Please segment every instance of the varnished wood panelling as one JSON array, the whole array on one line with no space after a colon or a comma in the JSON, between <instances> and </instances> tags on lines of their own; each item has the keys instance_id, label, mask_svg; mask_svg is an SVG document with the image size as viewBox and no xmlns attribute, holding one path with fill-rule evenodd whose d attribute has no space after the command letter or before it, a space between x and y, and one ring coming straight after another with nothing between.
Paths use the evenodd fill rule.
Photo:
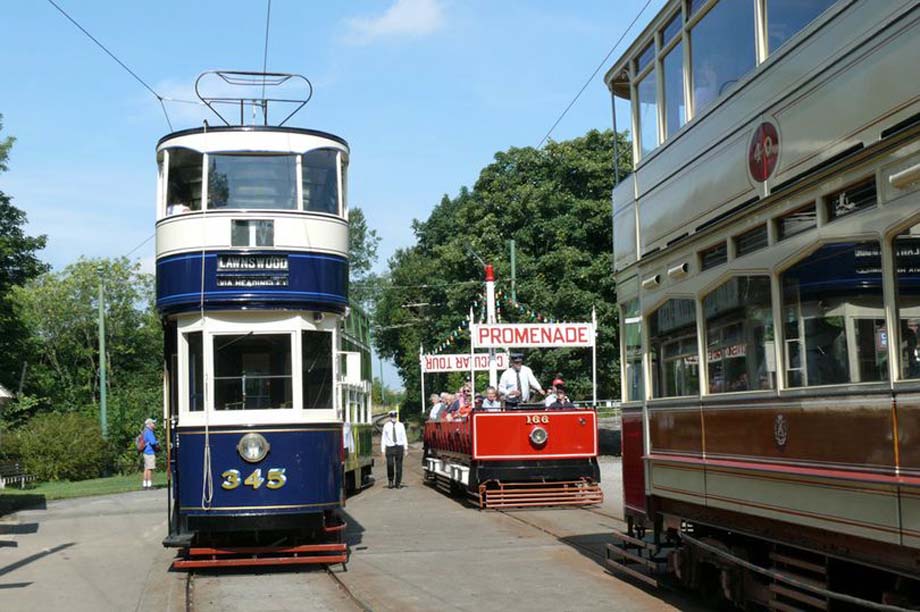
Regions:
<instances>
[{"instance_id":1,"label":"varnished wood panelling","mask_svg":"<svg viewBox=\"0 0 920 612\"><path fill-rule=\"evenodd\" d=\"M652 453L676 453L700 456L702 452L702 431L699 406L684 408L650 408L649 422Z\"/></svg>"}]
</instances>

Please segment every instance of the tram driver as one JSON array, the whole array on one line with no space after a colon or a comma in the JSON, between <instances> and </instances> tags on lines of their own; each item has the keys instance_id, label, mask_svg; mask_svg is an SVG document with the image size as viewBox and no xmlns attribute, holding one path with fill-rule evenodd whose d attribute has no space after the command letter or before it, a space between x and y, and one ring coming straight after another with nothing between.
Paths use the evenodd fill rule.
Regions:
<instances>
[{"instance_id":1,"label":"tram driver","mask_svg":"<svg viewBox=\"0 0 920 612\"><path fill-rule=\"evenodd\" d=\"M499 382L499 392L505 403L505 407L511 409L516 408L519 404L529 402L532 390L544 396L546 392L535 377L531 369L523 364L523 354L516 353L511 355L511 366L502 375Z\"/></svg>"}]
</instances>

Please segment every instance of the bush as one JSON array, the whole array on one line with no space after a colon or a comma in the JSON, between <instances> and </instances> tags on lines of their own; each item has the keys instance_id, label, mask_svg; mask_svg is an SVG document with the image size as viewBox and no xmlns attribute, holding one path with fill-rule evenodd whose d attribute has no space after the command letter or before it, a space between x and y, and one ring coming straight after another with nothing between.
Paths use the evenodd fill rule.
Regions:
<instances>
[{"instance_id":1,"label":"bush","mask_svg":"<svg viewBox=\"0 0 920 612\"><path fill-rule=\"evenodd\" d=\"M26 471L42 480L79 480L101 477L111 466L111 452L109 446L102 436L98 421L88 416L77 413L38 414L23 428L15 433L15 446Z\"/></svg>"}]
</instances>

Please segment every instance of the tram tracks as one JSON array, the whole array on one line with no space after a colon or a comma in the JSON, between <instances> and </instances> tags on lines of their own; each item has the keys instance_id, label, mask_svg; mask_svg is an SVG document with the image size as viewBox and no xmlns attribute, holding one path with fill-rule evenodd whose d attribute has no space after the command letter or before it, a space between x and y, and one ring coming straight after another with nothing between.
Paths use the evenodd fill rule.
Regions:
<instances>
[{"instance_id":1,"label":"tram tracks","mask_svg":"<svg viewBox=\"0 0 920 612\"><path fill-rule=\"evenodd\" d=\"M320 574L328 580L332 591L343 596L339 598L329 598L328 607L337 609L345 598L354 608L362 612L372 612L372 608L359 597L338 574L331 566L324 566L300 571L282 571L277 573L288 577L301 576L306 595L311 591L330 591L330 588L316 588L322 586L314 582ZM219 592L220 587L213 584L209 585L209 596L196 592L196 582L205 577L219 580L232 576L241 576L240 572L220 572L216 571L203 573L198 570L186 570L185 575L182 604L170 608L187 612L205 612L209 610L222 610L235 609L225 607ZM265 567L250 575L243 574L243 578L255 581L264 575ZM241 602L240 610L246 606ZM305 597L302 601L308 601Z\"/></svg>"}]
</instances>

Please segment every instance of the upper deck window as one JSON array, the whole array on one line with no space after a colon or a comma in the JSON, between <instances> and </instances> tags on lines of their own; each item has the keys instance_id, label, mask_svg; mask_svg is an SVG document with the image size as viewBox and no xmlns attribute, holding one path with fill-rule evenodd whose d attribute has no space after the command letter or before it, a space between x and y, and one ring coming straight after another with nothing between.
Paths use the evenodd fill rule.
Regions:
<instances>
[{"instance_id":1,"label":"upper deck window","mask_svg":"<svg viewBox=\"0 0 920 612\"><path fill-rule=\"evenodd\" d=\"M692 87L695 114L709 105L755 66L755 30L754 3L750 0L723 0L713 6L690 31L691 45Z\"/></svg>"},{"instance_id":2,"label":"upper deck window","mask_svg":"<svg viewBox=\"0 0 920 612\"><path fill-rule=\"evenodd\" d=\"M208 208L296 210L296 159L294 155L250 154L210 154L209 158L208 179Z\"/></svg>"},{"instance_id":3,"label":"upper deck window","mask_svg":"<svg viewBox=\"0 0 920 612\"><path fill-rule=\"evenodd\" d=\"M656 70L653 68L639 83L637 87L638 94L639 116L640 153L642 158L658 146L658 116Z\"/></svg>"},{"instance_id":4,"label":"upper deck window","mask_svg":"<svg viewBox=\"0 0 920 612\"><path fill-rule=\"evenodd\" d=\"M687 122L687 116L684 95L683 46L679 41L673 48L668 51L662 62L662 67L664 83L664 101L666 138L676 133Z\"/></svg>"},{"instance_id":5,"label":"upper deck window","mask_svg":"<svg viewBox=\"0 0 920 612\"><path fill-rule=\"evenodd\" d=\"M303 210L308 211L335 214L339 214L337 165L338 151L331 149L320 149L305 153L302 157L302 178Z\"/></svg>"},{"instance_id":6,"label":"upper deck window","mask_svg":"<svg viewBox=\"0 0 920 612\"><path fill-rule=\"evenodd\" d=\"M768 0L766 7L767 37L769 52L773 52L833 4L837 0L810 0L806 2L801 0Z\"/></svg>"},{"instance_id":7,"label":"upper deck window","mask_svg":"<svg viewBox=\"0 0 920 612\"><path fill-rule=\"evenodd\" d=\"M637 72L640 72L654 60L655 54L655 46L653 42L646 46L646 47L640 54L637 60Z\"/></svg>"},{"instance_id":8,"label":"upper deck window","mask_svg":"<svg viewBox=\"0 0 920 612\"><path fill-rule=\"evenodd\" d=\"M666 46L671 40L680 35L682 27L682 14L679 10L662 29L662 44Z\"/></svg>"},{"instance_id":9,"label":"upper deck window","mask_svg":"<svg viewBox=\"0 0 920 612\"><path fill-rule=\"evenodd\" d=\"M168 153L168 178L166 196L166 214L170 215L201 210L203 155L199 152L184 148L169 148Z\"/></svg>"}]
</instances>

